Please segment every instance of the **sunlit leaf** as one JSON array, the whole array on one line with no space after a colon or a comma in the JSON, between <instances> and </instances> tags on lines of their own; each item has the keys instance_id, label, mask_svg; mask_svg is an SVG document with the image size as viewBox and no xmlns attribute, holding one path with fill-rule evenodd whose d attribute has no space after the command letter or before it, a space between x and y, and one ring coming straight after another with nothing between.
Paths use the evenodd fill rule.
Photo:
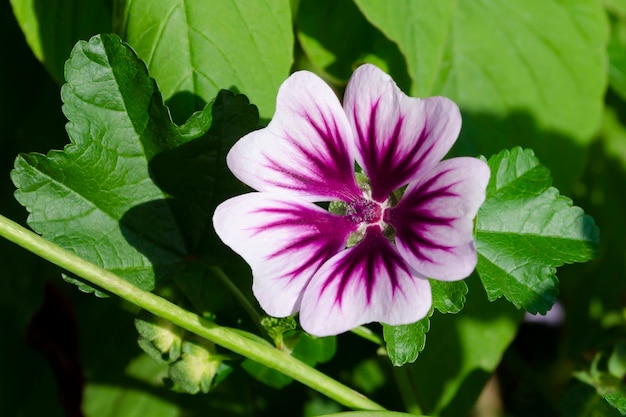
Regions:
<instances>
[{"instance_id":1,"label":"sunlit leaf","mask_svg":"<svg viewBox=\"0 0 626 417\"><path fill-rule=\"evenodd\" d=\"M539 161L530 150L516 148L510 151L504 151L490 158L488 162L492 173L487 189L487 198L479 212L476 225L476 245L479 256L477 270L491 300L504 296L518 308L523 308L532 313L544 314L552 307L558 294L556 268L566 263L584 262L596 256L598 249L598 230L592 218L584 214L583 210L574 206L569 198L559 195L558 190L551 186L550 173Z\"/></svg>"},{"instance_id":2,"label":"sunlit leaf","mask_svg":"<svg viewBox=\"0 0 626 417\"><path fill-rule=\"evenodd\" d=\"M288 76L292 61L293 41L289 1L191 0L119 0L119 10L123 20L117 23L117 30L146 63L151 74L157 81L164 98L172 109L176 121L203 107L204 103L210 101L220 89L234 89L247 95L252 102L258 105L262 117L269 118L273 114L278 87Z\"/></svg>"},{"instance_id":3,"label":"sunlit leaf","mask_svg":"<svg viewBox=\"0 0 626 417\"><path fill-rule=\"evenodd\" d=\"M46 67L57 83L61 84L63 80L63 65L76 41L87 39L99 33L111 32L111 10L107 0L91 0L87 2L82 0L11 0L14 13L34 54Z\"/></svg>"},{"instance_id":4,"label":"sunlit leaf","mask_svg":"<svg viewBox=\"0 0 626 417\"><path fill-rule=\"evenodd\" d=\"M383 324L383 333L386 345L386 349L390 359L394 366L401 366L405 364L414 362L417 358L420 352L424 349L426 342L426 334L430 329L430 317L432 314L432 309L430 314L426 317L412 324L392 326Z\"/></svg>"},{"instance_id":5,"label":"sunlit leaf","mask_svg":"<svg viewBox=\"0 0 626 417\"><path fill-rule=\"evenodd\" d=\"M214 240L210 221L214 207L225 197L237 191L225 186L235 181L226 169L224 160L225 150L239 137L256 126L257 114L245 97L222 92L213 105L196 114L181 128L173 124L154 82L148 75L145 67L128 46L112 35L102 35L77 44L66 66L67 83L63 88L64 112L69 120L67 128L72 143L62 151L51 151L46 156L34 153L20 156L16 161L12 177L17 187L16 198L30 210L29 224L46 238L92 262L112 271L144 289L153 289L157 281L167 279L175 272L182 273L203 256L211 263L216 255L210 250Z\"/></svg>"}]
</instances>

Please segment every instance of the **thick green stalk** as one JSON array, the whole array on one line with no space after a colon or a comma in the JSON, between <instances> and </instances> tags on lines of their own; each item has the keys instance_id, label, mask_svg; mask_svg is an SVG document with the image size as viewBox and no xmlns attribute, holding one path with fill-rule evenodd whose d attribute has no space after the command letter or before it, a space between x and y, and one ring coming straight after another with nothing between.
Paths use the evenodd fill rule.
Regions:
<instances>
[{"instance_id":1,"label":"thick green stalk","mask_svg":"<svg viewBox=\"0 0 626 417\"><path fill-rule=\"evenodd\" d=\"M138 288L112 273L94 265L37 235L5 217L0 215L0 235L37 255L109 292L118 296L142 308L214 343L291 377L346 406L354 409L367 410L383 410L384 408L366 397L289 355L260 340L255 336L238 330L220 326L186 310L152 293L144 291Z\"/></svg>"}]
</instances>

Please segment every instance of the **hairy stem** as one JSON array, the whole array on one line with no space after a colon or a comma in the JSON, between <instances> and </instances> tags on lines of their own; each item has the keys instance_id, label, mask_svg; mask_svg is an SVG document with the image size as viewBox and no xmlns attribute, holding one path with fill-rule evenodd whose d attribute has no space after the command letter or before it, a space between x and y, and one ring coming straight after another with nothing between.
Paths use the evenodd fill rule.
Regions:
<instances>
[{"instance_id":1,"label":"hairy stem","mask_svg":"<svg viewBox=\"0 0 626 417\"><path fill-rule=\"evenodd\" d=\"M154 294L140 289L112 273L86 261L72 253L46 240L5 217L0 215L0 235L37 255L109 292L118 296L203 338L223 347L291 377L346 406L354 409L371 410L383 410L384 408L357 392L287 354L262 341L255 335L238 330L220 326L179 307L168 301Z\"/></svg>"}]
</instances>

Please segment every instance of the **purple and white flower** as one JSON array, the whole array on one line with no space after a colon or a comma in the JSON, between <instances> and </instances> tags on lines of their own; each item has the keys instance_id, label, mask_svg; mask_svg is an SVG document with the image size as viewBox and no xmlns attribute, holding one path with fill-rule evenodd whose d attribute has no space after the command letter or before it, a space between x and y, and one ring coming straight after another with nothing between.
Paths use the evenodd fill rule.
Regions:
<instances>
[{"instance_id":1,"label":"purple and white flower","mask_svg":"<svg viewBox=\"0 0 626 417\"><path fill-rule=\"evenodd\" d=\"M420 99L409 97L402 93L390 77L373 65L363 65L356 70L348 84L342 106L333 91L318 76L306 71L296 72L283 83L279 91L275 116L266 128L248 134L237 142L227 156L227 164L237 178L257 191L231 198L217 208L213 220L216 231L221 239L250 264L253 275L253 291L262 308L271 316L284 317L299 312L302 329L319 336L338 334L369 322L381 322L393 325L412 323L424 317L432 307L431 290L428 278L447 281L464 279L474 270L477 260L473 236L473 220L484 199L490 173L486 164L477 158L460 157L441 161L456 140L461 126L460 112L453 102L443 97ZM315 203L330 202L328 210ZM355 163L364 172L355 174Z\"/></svg>"}]
</instances>

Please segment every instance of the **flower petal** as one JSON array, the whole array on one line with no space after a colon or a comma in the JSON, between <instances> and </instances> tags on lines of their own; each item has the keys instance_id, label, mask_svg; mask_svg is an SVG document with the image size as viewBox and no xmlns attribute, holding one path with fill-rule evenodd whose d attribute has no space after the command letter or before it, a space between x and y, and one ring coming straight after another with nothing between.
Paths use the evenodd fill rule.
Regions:
<instances>
[{"instance_id":1,"label":"flower petal","mask_svg":"<svg viewBox=\"0 0 626 417\"><path fill-rule=\"evenodd\" d=\"M313 335L322 336L338 334L349 330L362 324L377 321L393 325L412 323L422 318L428 313L432 302L430 285L424 277L413 275L395 248L383 235L378 226L369 226L363 240L355 246L343 251L325 263L315 275L305 290L300 313L300 321L303 329Z\"/></svg>"},{"instance_id":2,"label":"flower petal","mask_svg":"<svg viewBox=\"0 0 626 417\"><path fill-rule=\"evenodd\" d=\"M435 97L420 99L406 96L389 76L373 65L366 64L358 68L354 73L348 84L344 100L344 108L356 135L357 161L364 170L371 182L373 200L383 202L391 192L413 181L435 166L445 156L456 140L462 123L459 110L455 103L445 97Z\"/></svg>"},{"instance_id":3,"label":"flower petal","mask_svg":"<svg viewBox=\"0 0 626 417\"><path fill-rule=\"evenodd\" d=\"M354 175L354 155L352 131L338 99L330 87L317 76L307 71L293 73L282 85L277 96L277 108L273 119L267 127L250 133L236 143L227 156L228 166L239 179L256 190L286 193L299 196L309 201L351 200L360 194Z\"/></svg>"},{"instance_id":4,"label":"flower petal","mask_svg":"<svg viewBox=\"0 0 626 417\"><path fill-rule=\"evenodd\" d=\"M477 258L473 236L473 220L485 197L485 192L490 174L487 164L478 159L462 157L443 161L421 179L410 184L400 202L394 207L386 212L385 221L392 225L396 232L395 239L398 250L409 265L421 274L438 280L456 280L466 278L475 268Z\"/></svg>"},{"instance_id":5,"label":"flower petal","mask_svg":"<svg viewBox=\"0 0 626 417\"><path fill-rule=\"evenodd\" d=\"M232 198L219 205L216 210L213 219L214 227L219 237L238 254L242 256L251 267L253 276L253 291L262 308L271 316L284 317L293 314L299 310L302 291L318 268L325 262L345 247L347 238L356 226L342 217L334 215L311 203L302 201L296 198L268 193L249 193Z\"/></svg>"}]
</instances>

